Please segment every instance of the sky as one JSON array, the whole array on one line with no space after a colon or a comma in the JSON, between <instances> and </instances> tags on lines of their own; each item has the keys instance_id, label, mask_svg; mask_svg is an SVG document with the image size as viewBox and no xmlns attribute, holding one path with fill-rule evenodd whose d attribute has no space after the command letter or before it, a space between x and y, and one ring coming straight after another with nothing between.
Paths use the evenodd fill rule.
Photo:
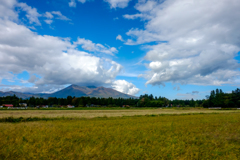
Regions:
<instances>
[{"instance_id":1,"label":"sky","mask_svg":"<svg viewBox=\"0 0 240 160\"><path fill-rule=\"evenodd\" d=\"M37 93L52 93L73 84L84 86L102 86L112 88L124 93L137 96L144 94L152 94L156 96L163 96L170 99L204 99L213 89L220 88L225 92L230 92L240 86L240 56L240 20L240 5L239 0L138 0L43 0L39 1L33 0L0 0L0 90Z\"/></svg>"}]
</instances>

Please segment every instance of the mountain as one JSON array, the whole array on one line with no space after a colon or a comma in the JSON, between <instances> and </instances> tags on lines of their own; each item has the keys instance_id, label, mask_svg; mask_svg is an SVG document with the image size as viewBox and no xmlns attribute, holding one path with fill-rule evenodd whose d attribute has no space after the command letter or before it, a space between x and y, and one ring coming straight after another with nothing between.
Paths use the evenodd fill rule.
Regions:
<instances>
[{"instance_id":1,"label":"mountain","mask_svg":"<svg viewBox=\"0 0 240 160\"><path fill-rule=\"evenodd\" d=\"M79 97L84 96L88 96L87 94L91 89L87 87L81 87L76 85L72 85L68 87L54 93L50 94L50 97L65 98L70 95L70 96L74 97L72 96Z\"/></svg>"},{"instance_id":2,"label":"mountain","mask_svg":"<svg viewBox=\"0 0 240 160\"><path fill-rule=\"evenodd\" d=\"M32 94L28 94L17 92L12 91L6 92L4 92L0 91L0 97L2 97L11 96L15 94L17 97L21 97L21 98L25 99L32 96Z\"/></svg>"},{"instance_id":3,"label":"mountain","mask_svg":"<svg viewBox=\"0 0 240 160\"><path fill-rule=\"evenodd\" d=\"M111 88L100 87L90 86L86 86L70 85L70 86L56 92L49 94L45 94L41 93L37 94L31 93L24 93L9 91L11 92L1 92L0 90L0 97L10 96L15 94L17 97L25 99L33 96L36 97L41 97L46 98L50 97L65 98L68 96L82 97L83 96L95 97L106 98L110 97L115 98L137 98L137 97L130 95L122 93Z\"/></svg>"}]
</instances>

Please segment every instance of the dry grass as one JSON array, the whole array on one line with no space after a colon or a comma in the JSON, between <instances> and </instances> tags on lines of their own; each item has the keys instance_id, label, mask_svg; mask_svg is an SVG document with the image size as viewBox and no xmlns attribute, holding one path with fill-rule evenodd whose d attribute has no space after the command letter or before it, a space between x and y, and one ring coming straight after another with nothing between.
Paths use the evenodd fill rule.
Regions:
<instances>
[{"instance_id":1,"label":"dry grass","mask_svg":"<svg viewBox=\"0 0 240 160\"><path fill-rule=\"evenodd\" d=\"M77 120L67 120L45 121L18 123L0 123L0 159L230 159L232 160L240 158L240 113L224 113L220 114L210 114L163 116L122 117L102 118L85 119Z\"/></svg>"},{"instance_id":2,"label":"dry grass","mask_svg":"<svg viewBox=\"0 0 240 160\"><path fill-rule=\"evenodd\" d=\"M123 110L0 110L0 118L11 117L41 117L54 118L61 117L82 118L86 118L103 117L107 116L108 117L118 117L125 116L144 115L149 115L156 114L154 115L163 114L176 114L207 113L229 113L236 112L240 113L240 110L218 110L198 109L190 109L186 110L180 109L127 109Z\"/></svg>"}]
</instances>

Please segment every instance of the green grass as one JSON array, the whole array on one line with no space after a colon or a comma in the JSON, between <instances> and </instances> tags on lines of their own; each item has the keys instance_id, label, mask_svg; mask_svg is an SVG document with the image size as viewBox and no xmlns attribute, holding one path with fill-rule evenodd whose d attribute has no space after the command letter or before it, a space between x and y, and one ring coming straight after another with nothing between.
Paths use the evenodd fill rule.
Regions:
<instances>
[{"instance_id":1,"label":"green grass","mask_svg":"<svg viewBox=\"0 0 240 160\"><path fill-rule=\"evenodd\" d=\"M68 119L42 120L30 122L8 123L0 123L0 159L232 159L240 159L240 113L219 113L217 114L172 115L156 115L125 117L116 117L108 118L108 117L88 119Z\"/></svg>"}]
</instances>

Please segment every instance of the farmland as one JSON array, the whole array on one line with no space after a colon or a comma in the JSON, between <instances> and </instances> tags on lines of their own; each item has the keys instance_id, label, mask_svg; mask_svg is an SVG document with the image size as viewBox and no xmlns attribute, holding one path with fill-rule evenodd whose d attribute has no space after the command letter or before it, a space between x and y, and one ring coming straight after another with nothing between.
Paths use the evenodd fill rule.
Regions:
<instances>
[{"instance_id":1,"label":"farmland","mask_svg":"<svg viewBox=\"0 0 240 160\"><path fill-rule=\"evenodd\" d=\"M240 110L212 110L201 108L185 108L165 109L160 109L162 108L154 109L124 109L99 109L95 108L97 109L87 110L77 110L73 109L63 110L48 110L50 109L42 110L0 110L0 118L11 117L39 117L54 118L61 117L80 118L84 118L105 117L118 117L125 116L144 115L150 115L155 114L153 115L166 114L185 114L206 113L220 113L239 112L240 114Z\"/></svg>"},{"instance_id":2,"label":"farmland","mask_svg":"<svg viewBox=\"0 0 240 160\"><path fill-rule=\"evenodd\" d=\"M236 113L228 113L231 111L213 111L219 113L213 114L197 114L197 110L167 110L153 109L151 113L149 110L124 110L118 115L112 113L120 111L102 110L76 111L87 116L89 118L82 118L76 115L77 119L70 119L74 111L36 111L35 115L49 117L56 117L52 115L58 112L66 113L66 119L51 120L15 123L0 123L0 159L90 159L240 159L240 112L234 111ZM2 111L1 117L9 116L5 112L11 113L15 112L19 115L15 117L33 115L32 111L25 111ZM136 116L129 116L137 113L136 112L148 114L147 116L141 116L141 113ZM115 117L125 113L128 117ZM167 113L163 115L156 115L161 113ZM195 114L191 114L187 115L190 111ZM32 114L27 114L24 112L29 112ZM105 118L100 116L105 114ZM179 114L180 113L185 113L185 115ZM99 118L92 118L95 116ZM167 116L171 112L172 114Z\"/></svg>"}]
</instances>

